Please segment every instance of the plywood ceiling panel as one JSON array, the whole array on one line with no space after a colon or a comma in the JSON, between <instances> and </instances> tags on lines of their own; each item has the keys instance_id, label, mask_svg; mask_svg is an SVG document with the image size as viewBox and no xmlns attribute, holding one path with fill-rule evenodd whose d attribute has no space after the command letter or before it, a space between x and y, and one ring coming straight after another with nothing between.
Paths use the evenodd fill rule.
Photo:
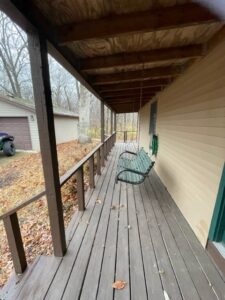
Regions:
<instances>
[{"instance_id":1,"label":"plywood ceiling panel","mask_svg":"<svg viewBox=\"0 0 225 300\"><path fill-rule=\"evenodd\" d=\"M115 0L111 1L107 0L91 0L87 1L81 0L44 0L33 0L34 5L42 12L45 17L49 19L52 24L55 25L69 24L75 22L82 22L88 20L92 20L101 18L106 17L112 15L117 15L130 13L138 11L145 11L152 8L167 7L187 3L191 1L185 0L122 0Z\"/></svg>"},{"instance_id":2,"label":"plywood ceiling panel","mask_svg":"<svg viewBox=\"0 0 225 300\"><path fill-rule=\"evenodd\" d=\"M174 66L186 64L190 59L186 58L188 59L180 59L164 61L157 62L151 63L138 64L126 66L117 67L109 68L103 69L105 68L89 70L82 73L86 74L91 74L95 75L100 74L105 74L118 73L128 71L134 71L138 70L147 69L158 67Z\"/></svg>"},{"instance_id":3,"label":"plywood ceiling panel","mask_svg":"<svg viewBox=\"0 0 225 300\"><path fill-rule=\"evenodd\" d=\"M105 39L95 39L77 42L73 42L67 45L69 49L71 49L77 57L91 57L108 55L115 54L119 53L144 51L154 49L170 47L183 46L191 44L201 44L206 42L222 27L222 23L214 23L210 24L205 24L190 26L182 28L178 28L174 29L151 32L142 33L122 36Z\"/></svg>"}]
</instances>

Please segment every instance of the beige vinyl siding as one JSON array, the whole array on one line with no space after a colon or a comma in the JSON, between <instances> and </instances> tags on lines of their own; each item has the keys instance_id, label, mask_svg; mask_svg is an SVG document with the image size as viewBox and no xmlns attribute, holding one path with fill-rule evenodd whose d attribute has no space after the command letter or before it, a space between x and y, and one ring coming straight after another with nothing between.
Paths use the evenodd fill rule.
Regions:
<instances>
[{"instance_id":1,"label":"beige vinyl siding","mask_svg":"<svg viewBox=\"0 0 225 300\"><path fill-rule=\"evenodd\" d=\"M26 110L10 104L2 101L0 101L0 117L28 117L28 119L30 130L32 146L32 149L36 151L39 151L40 148L39 143L39 136L36 118L36 115L33 113Z\"/></svg>"},{"instance_id":2,"label":"beige vinyl siding","mask_svg":"<svg viewBox=\"0 0 225 300\"><path fill-rule=\"evenodd\" d=\"M57 144L66 142L74 140L78 138L78 118L70 117L59 116L55 116L54 119L55 128L56 140Z\"/></svg>"},{"instance_id":3,"label":"beige vinyl siding","mask_svg":"<svg viewBox=\"0 0 225 300\"><path fill-rule=\"evenodd\" d=\"M157 96L158 104L157 126L156 130L159 137L159 150L156 162L155 169L202 244L206 245L211 220L217 194L223 166L225 158L225 40L206 56L192 66L172 84ZM149 102L140 112L140 142L148 151L149 139L149 133L148 133L150 110Z\"/></svg>"}]
</instances>

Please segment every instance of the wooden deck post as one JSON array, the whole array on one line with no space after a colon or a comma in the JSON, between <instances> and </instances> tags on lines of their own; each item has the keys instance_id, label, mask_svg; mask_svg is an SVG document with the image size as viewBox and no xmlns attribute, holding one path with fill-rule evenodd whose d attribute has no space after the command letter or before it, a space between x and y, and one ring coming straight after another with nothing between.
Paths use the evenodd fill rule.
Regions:
<instances>
[{"instance_id":1,"label":"wooden deck post","mask_svg":"<svg viewBox=\"0 0 225 300\"><path fill-rule=\"evenodd\" d=\"M114 130L115 134L114 139L114 144L116 141L116 137L117 125L117 121L116 123L117 119L116 121L117 115L115 111L114 113Z\"/></svg>"},{"instance_id":2,"label":"wooden deck post","mask_svg":"<svg viewBox=\"0 0 225 300\"><path fill-rule=\"evenodd\" d=\"M90 188L94 188L95 187L94 174L94 156L91 156L89 160L89 184Z\"/></svg>"},{"instance_id":3,"label":"wooden deck post","mask_svg":"<svg viewBox=\"0 0 225 300\"><path fill-rule=\"evenodd\" d=\"M98 150L97 153L97 175L101 175L101 163L100 154L100 150Z\"/></svg>"},{"instance_id":4,"label":"wooden deck post","mask_svg":"<svg viewBox=\"0 0 225 300\"><path fill-rule=\"evenodd\" d=\"M77 185L77 191L78 203L79 211L81 211L85 210L85 204L84 187L84 179L83 168L83 164L78 170L76 173Z\"/></svg>"},{"instance_id":5,"label":"wooden deck post","mask_svg":"<svg viewBox=\"0 0 225 300\"><path fill-rule=\"evenodd\" d=\"M113 111L111 109L111 136L113 132Z\"/></svg>"},{"instance_id":6,"label":"wooden deck post","mask_svg":"<svg viewBox=\"0 0 225 300\"><path fill-rule=\"evenodd\" d=\"M105 151L104 136L104 121L105 123L104 116L104 104L105 103L101 102L101 143L103 143L103 146L101 148L101 164L103 168L104 164L104 159L105 153L104 149Z\"/></svg>"},{"instance_id":7,"label":"wooden deck post","mask_svg":"<svg viewBox=\"0 0 225 300\"><path fill-rule=\"evenodd\" d=\"M17 274L22 274L25 269L26 269L27 265L22 239L18 220L17 215L16 213L11 214L13 215L8 216L3 220L8 240L10 250L12 257L14 267Z\"/></svg>"},{"instance_id":8,"label":"wooden deck post","mask_svg":"<svg viewBox=\"0 0 225 300\"><path fill-rule=\"evenodd\" d=\"M64 227L63 212L59 177L57 153L56 145L53 110L52 103L50 81L48 61L47 44L45 39L37 32L35 31L28 33L28 45L30 57L32 78L35 103L38 127L39 131L40 143L46 191L52 238L54 251L55 256L63 256L66 251L65 229Z\"/></svg>"}]
</instances>

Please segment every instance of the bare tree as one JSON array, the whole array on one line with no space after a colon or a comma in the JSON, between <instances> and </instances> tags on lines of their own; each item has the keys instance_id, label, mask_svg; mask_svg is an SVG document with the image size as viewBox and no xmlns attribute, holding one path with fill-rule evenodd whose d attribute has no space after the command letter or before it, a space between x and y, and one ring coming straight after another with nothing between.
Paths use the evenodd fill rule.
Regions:
<instances>
[{"instance_id":1,"label":"bare tree","mask_svg":"<svg viewBox=\"0 0 225 300\"><path fill-rule=\"evenodd\" d=\"M55 106L62 107L63 107L72 111L77 112L78 112L78 104L80 95L78 87L78 83L76 79L68 72L53 58L49 55L49 64L51 84L52 94L53 101Z\"/></svg>"},{"instance_id":2,"label":"bare tree","mask_svg":"<svg viewBox=\"0 0 225 300\"><path fill-rule=\"evenodd\" d=\"M28 53L27 44L27 38L25 33L17 26L4 14L0 12L0 74L0 88L3 93L16 97L23 98L21 97L32 98L32 90L31 77L29 57Z\"/></svg>"}]
</instances>

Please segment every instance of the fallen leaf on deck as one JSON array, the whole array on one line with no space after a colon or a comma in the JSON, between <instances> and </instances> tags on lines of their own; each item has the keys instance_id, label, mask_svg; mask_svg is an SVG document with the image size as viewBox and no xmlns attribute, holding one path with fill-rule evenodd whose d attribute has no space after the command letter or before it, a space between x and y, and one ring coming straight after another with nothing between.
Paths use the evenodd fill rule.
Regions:
<instances>
[{"instance_id":1,"label":"fallen leaf on deck","mask_svg":"<svg viewBox=\"0 0 225 300\"><path fill-rule=\"evenodd\" d=\"M164 296L165 300L170 300L170 299L166 291L164 289Z\"/></svg>"},{"instance_id":2,"label":"fallen leaf on deck","mask_svg":"<svg viewBox=\"0 0 225 300\"><path fill-rule=\"evenodd\" d=\"M118 280L116 281L112 284L112 287L115 289L120 289L118 290L123 289L126 287L127 283L126 281Z\"/></svg>"}]
</instances>

